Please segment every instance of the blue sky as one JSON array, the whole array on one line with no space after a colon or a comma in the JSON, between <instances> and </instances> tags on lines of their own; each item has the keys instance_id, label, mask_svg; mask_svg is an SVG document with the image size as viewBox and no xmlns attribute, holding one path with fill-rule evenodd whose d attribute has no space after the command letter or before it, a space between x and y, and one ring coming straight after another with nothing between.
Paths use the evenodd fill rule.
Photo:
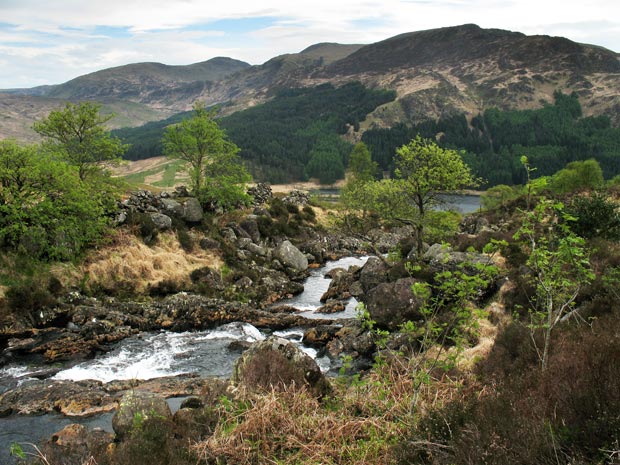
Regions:
<instances>
[{"instance_id":1,"label":"blue sky","mask_svg":"<svg viewBox=\"0 0 620 465\"><path fill-rule=\"evenodd\" d=\"M596 0L586 3L573 0L382 0L264 0L257 2L230 0L223 2L199 0L0 0L0 89L62 83L77 76L109 67L138 62L155 61L170 64L190 64L218 56L227 56L258 65L282 53L295 53L317 42L371 43L405 32L469 23L533 34L563 36L579 42L596 44L620 52L620 1Z\"/></svg>"}]
</instances>

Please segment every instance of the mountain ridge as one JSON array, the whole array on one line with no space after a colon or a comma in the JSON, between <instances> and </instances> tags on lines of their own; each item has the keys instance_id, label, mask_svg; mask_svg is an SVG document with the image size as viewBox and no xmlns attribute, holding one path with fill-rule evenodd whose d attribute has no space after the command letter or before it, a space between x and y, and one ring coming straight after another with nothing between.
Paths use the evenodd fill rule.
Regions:
<instances>
[{"instance_id":1,"label":"mountain ridge","mask_svg":"<svg viewBox=\"0 0 620 465\"><path fill-rule=\"evenodd\" d=\"M397 100L375 110L361 127L388 127L399 122L414 124L428 118L438 118L447 114L464 113L472 117L489 107L504 109L531 109L552 102L554 90L578 94L585 114L606 114L616 124L620 123L620 54L599 46L577 43L565 38L540 35L529 36L519 32L481 28L473 23L401 34L369 45L322 42L312 45L298 53L281 55L255 66L223 57L180 67L160 64L134 64L98 71L49 88L34 88L29 105L33 106L37 96L71 100L90 99L98 101L125 100L148 107L164 116L190 109L194 101L199 100L208 105L224 105L226 114L267 101L281 89L314 86L326 83L337 85L358 81L371 88L381 88L397 91ZM203 67L212 68L211 75ZM0 129L0 137L7 136Z\"/></svg>"}]
</instances>

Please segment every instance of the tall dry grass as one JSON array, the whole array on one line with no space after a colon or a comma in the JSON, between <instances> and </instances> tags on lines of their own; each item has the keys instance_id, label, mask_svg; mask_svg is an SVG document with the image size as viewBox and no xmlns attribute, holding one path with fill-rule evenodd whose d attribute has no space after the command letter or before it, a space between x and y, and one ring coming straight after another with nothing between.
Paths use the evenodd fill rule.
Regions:
<instances>
[{"instance_id":1,"label":"tall dry grass","mask_svg":"<svg viewBox=\"0 0 620 465\"><path fill-rule=\"evenodd\" d=\"M409 369L411 364L386 362L377 367L362 380L355 378L339 378L334 381L334 398L319 401L304 390L293 387L281 392L273 390L259 395L244 395L237 401L219 406L220 421L212 436L193 447L193 452L207 463L232 463L240 465L305 464L347 465L351 464L374 465L395 463L394 448L413 427L412 404L414 397L414 383ZM459 384L444 375L421 387L417 404L419 412L451 400L461 390Z\"/></svg>"},{"instance_id":2,"label":"tall dry grass","mask_svg":"<svg viewBox=\"0 0 620 465\"><path fill-rule=\"evenodd\" d=\"M116 230L109 245L91 252L79 269L79 273L87 278L84 285L90 291L103 292L113 294L126 290L138 294L144 294L152 287L164 281L175 283L180 289L190 287L189 275L193 270L206 266L219 270L222 264L221 259L213 253L196 247L190 253L182 248L175 234L171 232L159 233L156 245L148 246L128 230Z\"/></svg>"}]
</instances>

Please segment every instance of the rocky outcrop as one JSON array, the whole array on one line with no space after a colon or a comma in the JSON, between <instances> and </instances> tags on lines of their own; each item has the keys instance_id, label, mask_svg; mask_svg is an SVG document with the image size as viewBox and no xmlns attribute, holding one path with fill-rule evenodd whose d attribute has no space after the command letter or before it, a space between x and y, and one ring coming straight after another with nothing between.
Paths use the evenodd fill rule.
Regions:
<instances>
[{"instance_id":1,"label":"rocky outcrop","mask_svg":"<svg viewBox=\"0 0 620 465\"><path fill-rule=\"evenodd\" d=\"M330 323L330 319L317 320L290 313L276 313L269 309L261 309L249 304L187 293L177 293L156 301L146 302L121 301L111 298L101 300L74 295L72 300L52 309L41 309L43 314L50 312L66 326L16 332L12 338L9 330L2 334L6 345L1 354L3 359L7 361L38 355L48 362L80 360L111 349L114 343L139 332L166 329L176 331L211 328L235 321L246 322L261 328L283 329L300 326L306 327L322 323ZM265 269L254 290L270 303L303 290L303 285L290 280L281 272ZM204 273L198 273L198 280Z\"/></svg>"},{"instance_id":2,"label":"rocky outcrop","mask_svg":"<svg viewBox=\"0 0 620 465\"><path fill-rule=\"evenodd\" d=\"M21 415L34 415L54 412L73 417L80 416L86 416L110 412L116 409L121 398L125 393L141 391L156 394L163 398L196 395L216 389L219 393L221 381L214 379L200 378L195 373L175 376L165 377L145 381L137 380L119 380L106 383L94 380L69 381L65 380L28 380L16 387L7 391L0 395L0 417L16 414Z\"/></svg>"},{"instance_id":3,"label":"rocky outcrop","mask_svg":"<svg viewBox=\"0 0 620 465\"><path fill-rule=\"evenodd\" d=\"M299 388L304 387L315 396L322 397L331 391L329 383L314 360L289 341L278 337L271 337L265 340L255 343L236 361L233 370L232 382L238 385L243 385L246 389L255 390L285 389L293 386Z\"/></svg>"},{"instance_id":4,"label":"rocky outcrop","mask_svg":"<svg viewBox=\"0 0 620 465\"><path fill-rule=\"evenodd\" d=\"M156 194L147 190L140 190L131 193L129 197L118 204L119 211L116 217L116 224L120 225L129 220L132 215L139 214L148 214L159 230L169 229L172 225L172 218L177 218L188 223L193 224L200 222L204 218L204 213L199 201L194 197L190 197L185 186L180 186L173 192L163 192Z\"/></svg>"}]
</instances>

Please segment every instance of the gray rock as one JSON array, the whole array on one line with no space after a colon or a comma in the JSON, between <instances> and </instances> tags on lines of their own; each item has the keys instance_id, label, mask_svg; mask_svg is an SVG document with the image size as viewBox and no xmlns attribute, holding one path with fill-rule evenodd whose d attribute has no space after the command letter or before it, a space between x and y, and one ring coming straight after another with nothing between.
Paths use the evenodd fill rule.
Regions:
<instances>
[{"instance_id":1,"label":"gray rock","mask_svg":"<svg viewBox=\"0 0 620 465\"><path fill-rule=\"evenodd\" d=\"M285 339L277 337L271 337L265 340L255 343L236 361L233 369L232 382L236 384L243 384L248 390L259 391L275 389L282 390L293 385L300 388L305 386L310 393L318 397L322 397L331 391L329 383L314 360L291 342Z\"/></svg>"},{"instance_id":2,"label":"gray rock","mask_svg":"<svg viewBox=\"0 0 620 465\"><path fill-rule=\"evenodd\" d=\"M204 216L204 212L200 203L195 197L189 197L183 204L183 212L182 217L186 222L196 223L202 221Z\"/></svg>"},{"instance_id":3,"label":"gray rock","mask_svg":"<svg viewBox=\"0 0 620 465\"><path fill-rule=\"evenodd\" d=\"M162 198L161 202L163 206L163 211L174 216L183 216L184 206L175 200L167 198Z\"/></svg>"},{"instance_id":4,"label":"gray rock","mask_svg":"<svg viewBox=\"0 0 620 465\"><path fill-rule=\"evenodd\" d=\"M386 281L388 269L387 265L378 257L369 257L369 258L360 271L360 277L359 281L364 292L366 293L373 288Z\"/></svg>"},{"instance_id":5,"label":"gray rock","mask_svg":"<svg viewBox=\"0 0 620 465\"><path fill-rule=\"evenodd\" d=\"M380 284L368 292L366 300L366 307L370 315L371 319L375 321L378 326L392 330L397 329L399 325L409 320L418 320L421 316L419 310L425 304L425 300L414 295L411 287L417 281L413 278L403 278L391 283L384 283Z\"/></svg>"},{"instance_id":6,"label":"gray rock","mask_svg":"<svg viewBox=\"0 0 620 465\"><path fill-rule=\"evenodd\" d=\"M121 440L131 434L132 429L139 424L149 420L162 421L171 420L172 414L167 402L164 398L151 393L138 391L131 391L124 395L119 404L119 408L112 418L112 425L117 438Z\"/></svg>"},{"instance_id":7,"label":"gray rock","mask_svg":"<svg viewBox=\"0 0 620 465\"><path fill-rule=\"evenodd\" d=\"M161 231L169 229L172 227L172 220L169 216L159 213L151 213L150 216L156 228Z\"/></svg>"},{"instance_id":8,"label":"gray rock","mask_svg":"<svg viewBox=\"0 0 620 465\"><path fill-rule=\"evenodd\" d=\"M273 255L277 259L284 265L298 272L305 271L308 267L308 261L305 255L289 241L285 240L274 250Z\"/></svg>"},{"instance_id":9,"label":"gray rock","mask_svg":"<svg viewBox=\"0 0 620 465\"><path fill-rule=\"evenodd\" d=\"M257 221L258 216L254 215L249 215L246 219L239 224L240 228L244 230L251 238L254 243L258 242L261 237Z\"/></svg>"}]
</instances>

